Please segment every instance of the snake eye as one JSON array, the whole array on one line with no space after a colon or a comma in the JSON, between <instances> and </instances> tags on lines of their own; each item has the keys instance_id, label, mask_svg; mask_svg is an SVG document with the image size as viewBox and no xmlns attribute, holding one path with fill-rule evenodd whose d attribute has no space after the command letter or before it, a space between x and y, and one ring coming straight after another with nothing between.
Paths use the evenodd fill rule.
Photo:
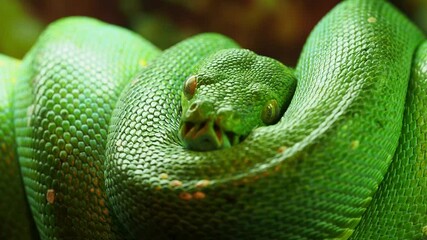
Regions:
<instances>
[{"instance_id":1,"label":"snake eye","mask_svg":"<svg viewBox=\"0 0 427 240\"><path fill-rule=\"evenodd\" d=\"M269 101L268 102L265 106L262 112L262 121L266 124L273 124L278 119L279 115L279 107L277 101L274 99L273 99Z\"/></svg>"},{"instance_id":2,"label":"snake eye","mask_svg":"<svg viewBox=\"0 0 427 240\"><path fill-rule=\"evenodd\" d=\"M183 88L183 92L185 96L187 99L191 99L194 95L196 90L197 84L197 77L193 75L194 76L190 76L184 83Z\"/></svg>"}]
</instances>

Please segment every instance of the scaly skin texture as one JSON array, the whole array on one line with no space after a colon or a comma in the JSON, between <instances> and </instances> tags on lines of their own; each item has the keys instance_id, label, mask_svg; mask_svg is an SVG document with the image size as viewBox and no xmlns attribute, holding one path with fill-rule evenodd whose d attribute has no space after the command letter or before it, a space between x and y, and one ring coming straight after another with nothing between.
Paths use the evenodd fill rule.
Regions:
<instances>
[{"instance_id":1,"label":"scaly skin texture","mask_svg":"<svg viewBox=\"0 0 427 240\"><path fill-rule=\"evenodd\" d=\"M13 121L12 91L15 84L20 62L17 60L0 54L0 191L1 195L0 200L0 239L21 239L23 240L36 238L34 225L26 199L16 152L16 144Z\"/></svg>"},{"instance_id":2,"label":"scaly skin texture","mask_svg":"<svg viewBox=\"0 0 427 240\"><path fill-rule=\"evenodd\" d=\"M290 106L277 124L254 129L242 143L229 148L206 152L185 150L177 137L180 115L178 104L180 84L189 76L198 73L187 70L194 67L194 53L208 46L207 39L190 39L172 48L139 74L133 87L128 87L122 95L114 113L108 142L107 191L118 217L133 235L146 239L311 239L349 238L354 231L391 163L400 135L406 93L413 55L424 36L421 32L389 4L383 1L351 0L340 4L327 15L313 31L306 44L296 69L298 84ZM418 225L427 225L424 219L420 219ZM415 235L422 229L413 229ZM182 49L190 49L186 54ZM235 92L237 96L245 93Z\"/></svg>"},{"instance_id":3,"label":"scaly skin texture","mask_svg":"<svg viewBox=\"0 0 427 240\"><path fill-rule=\"evenodd\" d=\"M124 90L114 112L111 122L110 135L107 143L106 182L111 203L120 221L126 224L127 229L132 237L153 239L171 236L169 231L177 231L183 227L175 224L185 220L186 214L193 211L181 203L188 203L179 199L180 194L194 194L185 191L182 186L174 187L170 184L170 180L185 180L179 177L182 168L171 161L177 161L185 167L198 159L195 154L192 158L184 159L180 154L190 153L182 145L178 137L178 132L180 113L180 100L182 83L189 76L193 74L193 68L205 57L221 49L236 48L236 44L229 39L217 34L203 34L177 44L166 51L152 62L150 66L139 73L137 78ZM182 231L183 235L192 235L191 231ZM200 155L211 156L211 151ZM168 226L169 230L162 229L163 226ZM167 170L173 166L174 171Z\"/></svg>"},{"instance_id":4,"label":"scaly skin texture","mask_svg":"<svg viewBox=\"0 0 427 240\"><path fill-rule=\"evenodd\" d=\"M427 40L418 49L414 56L405 107L402 131L399 141L399 145L395 153L393 161L387 172L385 177L374 196L371 204L368 208L354 234L351 239L423 239L427 238L427 176L426 168L427 162L427 129L425 126L427 119L427 97L426 93L427 85Z\"/></svg>"},{"instance_id":5,"label":"scaly skin texture","mask_svg":"<svg viewBox=\"0 0 427 240\"><path fill-rule=\"evenodd\" d=\"M14 96L15 123L20 164L29 203L42 239L368 239L421 239L427 236L427 211L425 161L425 100L427 48L423 34L391 5L381 0L346 0L338 5L315 27L304 48L294 73L298 82L290 103L279 122L253 129L243 141L228 148L204 152L187 149L179 136L180 120L187 107L180 107L183 84L189 76L210 74L202 67L219 52L239 48L232 40L217 34L202 34L181 42L158 55L156 48L127 31L85 18L70 18L57 22L46 31L22 63ZM229 79L245 67L248 57L230 54L239 66L235 68L211 68L211 75ZM254 114L259 117L264 101L255 101ZM244 96L246 90L238 87L232 97ZM255 65L251 71L266 72L265 65ZM217 91L227 93L227 84L218 84ZM218 93L197 91L207 99ZM147 67L140 66L147 61Z\"/></svg>"},{"instance_id":6,"label":"scaly skin texture","mask_svg":"<svg viewBox=\"0 0 427 240\"><path fill-rule=\"evenodd\" d=\"M155 47L138 36L126 30L91 19L75 17L61 20L51 25L43 34L23 61L15 92L15 119L19 158L27 195L35 221L42 239L114 239L120 236L120 226L112 217L105 190L104 166L107 131L112 111L123 86L130 81L132 75L142 68L146 61L160 53Z\"/></svg>"}]
</instances>

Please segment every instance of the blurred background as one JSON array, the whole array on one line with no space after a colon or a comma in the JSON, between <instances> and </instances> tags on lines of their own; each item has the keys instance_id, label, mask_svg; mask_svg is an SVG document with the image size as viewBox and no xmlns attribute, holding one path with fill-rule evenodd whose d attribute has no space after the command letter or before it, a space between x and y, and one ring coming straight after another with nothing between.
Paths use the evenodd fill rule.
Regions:
<instances>
[{"instance_id":1,"label":"blurred background","mask_svg":"<svg viewBox=\"0 0 427 240\"><path fill-rule=\"evenodd\" d=\"M244 47L263 55L273 57L290 66L295 66L302 47L309 33L315 25L340 0L196 0L192 1L180 0L0 0L0 52L20 59L29 49L35 41L37 37L47 24L61 17L75 15L91 16L107 22L128 28L139 33L162 49L166 48L183 39L200 32L219 32L231 37ZM427 0L390 0L393 4L403 12L427 33Z\"/></svg>"}]
</instances>

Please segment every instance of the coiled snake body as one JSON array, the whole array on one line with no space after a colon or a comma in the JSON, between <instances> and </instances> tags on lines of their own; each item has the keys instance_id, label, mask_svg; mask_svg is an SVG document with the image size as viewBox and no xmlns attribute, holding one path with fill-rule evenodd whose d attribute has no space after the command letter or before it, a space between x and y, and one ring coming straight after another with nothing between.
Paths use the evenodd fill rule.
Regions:
<instances>
[{"instance_id":1,"label":"coiled snake body","mask_svg":"<svg viewBox=\"0 0 427 240\"><path fill-rule=\"evenodd\" d=\"M17 155L28 202L41 239L378 239L422 239L427 237L427 175L426 166L427 46L424 35L392 6L383 0L348 0L339 4L315 27L307 41L295 70L288 69L274 60L257 56L246 50L240 50L232 40L217 34L202 34L183 41L163 52L133 33L87 18L67 18L54 23L47 29L21 63L4 57L0 60L2 92L0 96L0 149L1 191L12 191L2 196L0 215L5 221L0 230L3 238L29 239L31 227L20 186ZM278 112L284 116L275 118Z\"/></svg>"}]
</instances>

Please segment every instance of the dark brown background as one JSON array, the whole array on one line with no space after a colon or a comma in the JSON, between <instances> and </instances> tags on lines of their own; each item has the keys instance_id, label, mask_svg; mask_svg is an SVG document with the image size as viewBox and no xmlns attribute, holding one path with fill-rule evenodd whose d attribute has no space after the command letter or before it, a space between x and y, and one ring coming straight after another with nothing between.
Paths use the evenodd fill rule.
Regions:
<instances>
[{"instance_id":1,"label":"dark brown background","mask_svg":"<svg viewBox=\"0 0 427 240\"><path fill-rule=\"evenodd\" d=\"M0 0L0 7L6 11L7 6L15 5L21 9L19 15L7 20L2 19L0 9L0 29L5 23L14 24L19 19L26 19L20 26L10 29L9 34L15 35L17 29L23 28L32 33L22 37L26 43L14 48L13 44L19 45L17 40L9 40L10 43L0 43L0 52L17 57L21 57L33 43L35 38L45 25L61 17L75 15L82 15L95 17L105 21L126 27L138 32L161 48L165 48L187 37L200 32L220 32L233 38L243 46L261 54L276 58L289 65L294 66L307 36L317 22L332 8L340 1L336 0L198 0L191 1L176 0ZM393 0L392 3L408 16L422 28L427 29L427 0ZM12 38L4 33L3 39ZM34 27L24 27L26 23Z\"/></svg>"}]
</instances>

